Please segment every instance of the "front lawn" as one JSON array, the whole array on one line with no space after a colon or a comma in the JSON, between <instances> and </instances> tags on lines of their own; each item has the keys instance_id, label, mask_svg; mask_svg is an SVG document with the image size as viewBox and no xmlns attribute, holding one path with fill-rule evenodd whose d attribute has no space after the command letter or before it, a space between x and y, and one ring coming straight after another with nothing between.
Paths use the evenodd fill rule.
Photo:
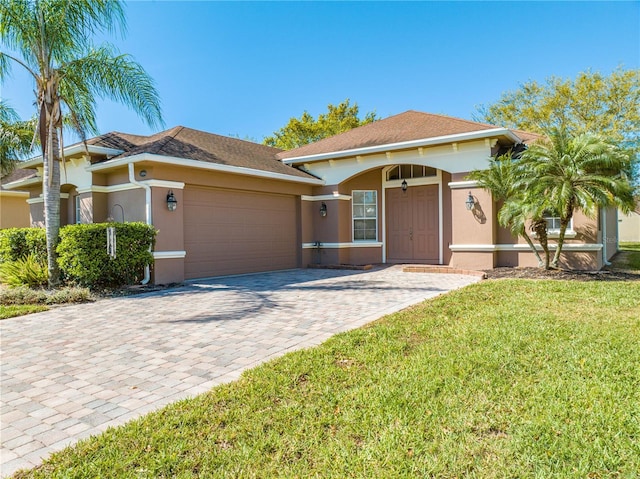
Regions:
<instances>
[{"instance_id":1,"label":"front lawn","mask_svg":"<svg viewBox=\"0 0 640 479\"><path fill-rule=\"evenodd\" d=\"M20 316L36 312L47 311L49 308L43 305L33 304L29 304L27 305L0 305L0 319L5 319L13 317Z\"/></svg>"},{"instance_id":2,"label":"front lawn","mask_svg":"<svg viewBox=\"0 0 640 479\"><path fill-rule=\"evenodd\" d=\"M614 259L614 263L616 267L634 271L640 271L640 243L621 243L619 247L619 252Z\"/></svg>"},{"instance_id":3,"label":"front lawn","mask_svg":"<svg viewBox=\"0 0 640 479\"><path fill-rule=\"evenodd\" d=\"M444 477L505 478L509 477L634 478L640 469L640 282L600 282L499 280L481 282L387 317L364 328L336 336L319 347L293 353L246 372L239 381L219 387L192 400L181 401L120 428L110 430L55 455L40 468L19 473L17 477L182 477L363 477Z\"/></svg>"}]
</instances>

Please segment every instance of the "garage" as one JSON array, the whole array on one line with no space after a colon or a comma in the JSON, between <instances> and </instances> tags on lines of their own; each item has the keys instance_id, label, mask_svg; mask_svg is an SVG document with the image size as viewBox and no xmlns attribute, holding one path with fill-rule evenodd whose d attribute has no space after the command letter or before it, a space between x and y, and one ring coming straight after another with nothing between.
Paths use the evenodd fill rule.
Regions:
<instances>
[{"instance_id":1,"label":"garage","mask_svg":"<svg viewBox=\"0 0 640 479\"><path fill-rule=\"evenodd\" d=\"M229 189L200 187L186 185L184 192L184 204L185 278L189 279L254 272L289 269L298 267L300 242L298 237L297 218L297 197L293 195L263 193Z\"/></svg>"}]
</instances>

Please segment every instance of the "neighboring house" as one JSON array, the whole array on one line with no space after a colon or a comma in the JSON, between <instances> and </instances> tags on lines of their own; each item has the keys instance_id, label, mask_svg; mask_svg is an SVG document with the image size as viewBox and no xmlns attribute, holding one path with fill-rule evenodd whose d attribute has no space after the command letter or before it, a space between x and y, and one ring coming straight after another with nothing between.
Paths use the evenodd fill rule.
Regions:
<instances>
[{"instance_id":1,"label":"neighboring house","mask_svg":"<svg viewBox=\"0 0 640 479\"><path fill-rule=\"evenodd\" d=\"M62 222L147 221L159 230L155 248L154 282L163 283L203 277L303 267L309 264L417 263L446 265L468 269L488 269L498 266L535 266L533 253L496 223L497 207L489 194L465 178L470 170L487 167L489 157L518 144L536 139L537 135L444 116L409 111L291 151L287 151L178 126L149 137L112 132L65 149L66 164L62 172ZM577 213L567 234L562 266L581 269L599 269L616 251L616 210L603 210L596 221ZM4 186L8 189L29 190L32 224L43 224L43 207L39 177L29 177ZM23 166L42 172L42 159L33 159ZM168 200L176 198L178 206L171 212Z\"/></svg>"},{"instance_id":2,"label":"neighboring house","mask_svg":"<svg viewBox=\"0 0 640 479\"><path fill-rule=\"evenodd\" d=\"M31 170L17 169L10 174L0 178L0 229L16 227L30 227L30 210L29 205L26 200L29 198L29 191L9 190L5 188L5 184L23 180L36 174L35 170Z\"/></svg>"},{"instance_id":3,"label":"neighboring house","mask_svg":"<svg viewBox=\"0 0 640 479\"><path fill-rule=\"evenodd\" d=\"M618 211L618 240L621 242L640 242L640 201L638 201L635 210L630 212L628 215Z\"/></svg>"}]
</instances>

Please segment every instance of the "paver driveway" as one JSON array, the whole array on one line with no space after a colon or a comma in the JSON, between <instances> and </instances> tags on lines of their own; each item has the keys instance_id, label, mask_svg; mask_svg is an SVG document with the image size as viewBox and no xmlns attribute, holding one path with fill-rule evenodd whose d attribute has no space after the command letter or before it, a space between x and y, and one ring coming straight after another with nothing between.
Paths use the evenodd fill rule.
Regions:
<instances>
[{"instance_id":1,"label":"paver driveway","mask_svg":"<svg viewBox=\"0 0 640 479\"><path fill-rule=\"evenodd\" d=\"M367 271L299 270L203 280L175 289L66 307L27 316L0 321L1 343L1 442L2 475L40 463L43 457L72 443L177 400L203 392L218 384L236 379L247 368L290 351L319 344L336 333L351 329L425 299L477 281L477 277L403 272L400 266Z\"/></svg>"}]
</instances>

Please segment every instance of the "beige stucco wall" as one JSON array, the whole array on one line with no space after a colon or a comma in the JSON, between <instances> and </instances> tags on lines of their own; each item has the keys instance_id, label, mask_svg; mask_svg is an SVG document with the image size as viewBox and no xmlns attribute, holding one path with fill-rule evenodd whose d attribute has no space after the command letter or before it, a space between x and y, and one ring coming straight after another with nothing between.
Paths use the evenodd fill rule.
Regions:
<instances>
[{"instance_id":1,"label":"beige stucco wall","mask_svg":"<svg viewBox=\"0 0 640 479\"><path fill-rule=\"evenodd\" d=\"M113 217L115 221L121 222L124 214L124 222L131 222L137 221L142 222L146 222L145 205L145 191L141 188L112 192L107 195L107 213Z\"/></svg>"},{"instance_id":2,"label":"beige stucco wall","mask_svg":"<svg viewBox=\"0 0 640 479\"><path fill-rule=\"evenodd\" d=\"M477 247L486 245L490 246L495 244L496 237L495 214L495 205L490 193L480 188L451 189L452 243L457 246ZM480 247L473 251L452 251L450 265L457 268L472 269L490 269L495 266L496 254L492 251L483 251ZM469 192L476 198L476 206L471 210L466 209L466 202Z\"/></svg>"},{"instance_id":3,"label":"beige stucco wall","mask_svg":"<svg viewBox=\"0 0 640 479\"><path fill-rule=\"evenodd\" d=\"M26 227L30 226L30 221L29 206L26 200L28 197L28 193L21 193L17 194L12 192L0 192L0 228Z\"/></svg>"},{"instance_id":4,"label":"beige stucco wall","mask_svg":"<svg viewBox=\"0 0 640 479\"><path fill-rule=\"evenodd\" d=\"M620 242L640 242L640 214L633 212L626 214L619 212L618 221L618 233Z\"/></svg>"}]
</instances>

